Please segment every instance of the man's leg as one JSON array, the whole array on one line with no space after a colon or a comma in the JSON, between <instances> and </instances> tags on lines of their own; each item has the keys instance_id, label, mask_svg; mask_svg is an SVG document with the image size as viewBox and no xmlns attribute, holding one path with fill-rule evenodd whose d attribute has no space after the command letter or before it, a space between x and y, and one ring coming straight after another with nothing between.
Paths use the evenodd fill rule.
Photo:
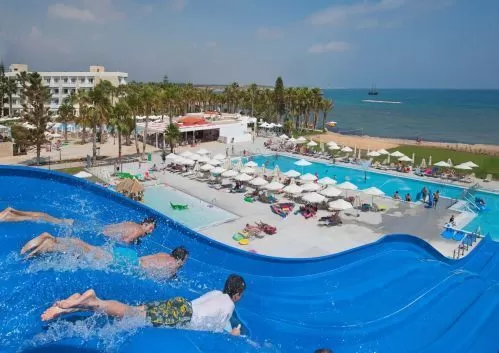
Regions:
<instances>
[{"instance_id":1,"label":"man's leg","mask_svg":"<svg viewBox=\"0 0 499 353\"><path fill-rule=\"evenodd\" d=\"M102 300L96 296L94 289L90 289L81 295L75 294L64 300L56 302L53 306L49 308L40 316L43 321L51 320L64 314L83 311L98 312L102 312L110 316L121 318L128 314L142 317L145 319L146 315L144 306L130 306L121 302L112 300Z\"/></svg>"},{"instance_id":2,"label":"man's leg","mask_svg":"<svg viewBox=\"0 0 499 353\"><path fill-rule=\"evenodd\" d=\"M78 250L84 253L93 253L94 256L98 258L109 257L110 255L99 247L90 245L77 238L57 238L46 232L42 233L42 234L26 243L21 250L21 255L26 254L27 257L32 257L43 253L58 252L65 252L71 250Z\"/></svg>"},{"instance_id":3,"label":"man's leg","mask_svg":"<svg viewBox=\"0 0 499 353\"><path fill-rule=\"evenodd\" d=\"M4 215L1 219L5 221L15 221L38 220L43 220L48 222L57 224L61 223L65 223L72 224L74 220L68 219L62 219L56 218L51 216L46 213L41 212L21 211L14 209L9 207L2 212L3 216Z\"/></svg>"}]
</instances>

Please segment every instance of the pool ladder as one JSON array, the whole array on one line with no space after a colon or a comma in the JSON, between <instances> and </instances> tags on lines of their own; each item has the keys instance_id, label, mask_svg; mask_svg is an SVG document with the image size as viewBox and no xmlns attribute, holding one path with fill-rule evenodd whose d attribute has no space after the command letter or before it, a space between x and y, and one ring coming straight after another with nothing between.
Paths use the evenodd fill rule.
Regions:
<instances>
[{"instance_id":1,"label":"pool ladder","mask_svg":"<svg viewBox=\"0 0 499 353\"><path fill-rule=\"evenodd\" d=\"M459 243L456 249L454 249L453 254L453 259L459 259L465 255L465 253L469 251L472 246L473 248L473 244L477 242L479 237L483 237L477 232L473 232L475 233L469 233L464 236Z\"/></svg>"}]
</instances>

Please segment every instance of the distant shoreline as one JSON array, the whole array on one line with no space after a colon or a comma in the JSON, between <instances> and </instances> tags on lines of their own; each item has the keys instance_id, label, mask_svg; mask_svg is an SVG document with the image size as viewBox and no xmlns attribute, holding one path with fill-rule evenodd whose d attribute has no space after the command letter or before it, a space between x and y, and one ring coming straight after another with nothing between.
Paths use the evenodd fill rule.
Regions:
<instances>
[{"instance_id":1,"label":"distant shoreline","mask_svg":"<svg viewBox=\"0 0 499 353\"><path fill-rule=\"evenodd\" d=\"M445 142L429 141L424 140L418 144L416 140L397 138L381 137L377 137L365 135L351 135L334 132L328 132L325 134L311 136L314 140L327 143L327 142L334 141L339 144L362 149L369 149L374 150L395 148L401 145L409 145L430 147L443 148L453 150L492 155L499 155L499 145L479 144L472 144Z\"/></svg>"}]
</instances>

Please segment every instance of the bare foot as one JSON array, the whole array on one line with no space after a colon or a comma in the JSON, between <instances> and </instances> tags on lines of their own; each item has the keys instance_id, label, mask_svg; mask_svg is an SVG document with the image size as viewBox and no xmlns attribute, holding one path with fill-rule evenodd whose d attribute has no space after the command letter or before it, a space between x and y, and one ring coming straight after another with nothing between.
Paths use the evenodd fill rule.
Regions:
<instances>
[{"instance_id":1,"label":"bare foot","mask_svg":"<svg viewBox=\"0 0 499 353\"><path fill-rule=\"evenodd\" d=\"M96 297L94 290L90 289L81 295L77 293L71 296L64 300L59 301L42 313L41 317L42 321L46 321L54 319L64 314L76 312L89 310L93 307Z\"/></svg>"},{"instance_id":2,"label":"bare foot","mask_svg":"<svg viewBox=\"0 0 499 353\"><path fill-rule=\"evenodd\" d=\"M47 309L41 316L42 321L47 321L55 318L65 313L69 313L78 311L80 309L61 309L58 305L59 302L56 302L53 306ZM76 293L72 295L67 299L77 299L81 297L81 294L77 293Z\"/></svg>"},{"instance_id":3,"label":"bare foot","mask_svg":"<svg viewBox=\"0 0 499 353\"><path fill-rule=\"evenodd\" d=\"M27 256L30 257L34 255L33 252L34 252L48 239L55 240L55 238L51 235L50 234L46 232L41 234L35 238L29 241L25 244L21 250L21 255L28 253Z\"/></svg>"}]
</instances>

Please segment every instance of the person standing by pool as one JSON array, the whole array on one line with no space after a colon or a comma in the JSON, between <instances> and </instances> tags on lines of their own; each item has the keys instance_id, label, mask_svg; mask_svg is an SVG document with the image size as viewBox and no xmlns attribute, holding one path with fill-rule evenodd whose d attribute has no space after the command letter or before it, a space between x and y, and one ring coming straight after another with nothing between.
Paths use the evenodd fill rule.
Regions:
<instances>
[{"instance_id":1,"label":"person standing by pool","mask_svg":"<svg viewBox=\"0 0 499 353\"><path fill-rule=\"evenodd\" d=\"M101 312L109 316L120 318L127 316L139 317L158 327L180 327L189 329L218 332L227 331L236 336L240 336L240 325L233 329L230 325L230 319L235 309L235 305L240 299L246 288L246 283L240 275L232 274L226 280L223 291L215 290L209 292L196 299L190 301L182 297L176 297L163 301L148 303L137 306L133 306L113 300L103 300L98 298L94 290L90 289L82 294L76 293L64 300L58 301L52 306L43 312L41 316L42 321L51 320L65 314L84 311Z\"/></svg>"},{"instance_id":2,"label":"person standing by pool","mask_svg":"<svg viewBox=\"0 0 499 353\"><path fill-rule=\"evenodd\" d=\"M426 202L428 195L428 188L427 190L426 186L424 186L421 192L422 198L423 198L423 202Z\"/></svg>"},{"instance_id":3,"label":"person standing by pool","mask_svg":"<svg viewBox=\"0 0 499 353\"><path fill-rule=\"evenodd\" d=\"M396 191L393 196L393 199L396 200L400 200L400 198L399 191Z\"/></svg>"},{"instance_id":4,"label":"person standing by pool","mask_svg":"<svg viewBox=\"0 0 499 353\"><path fill-rule=\"evenodd\" d=\"M152 275L168 278L174 276L179 269L184 265L188 257L188 251L182 247L178 247L173 250L171 254L163 253L158 253L146 256L139 257L134 249L116 246L110 250L106 248L91 245L77 238L57 238L46 232L25 243L20 253L28 258L30 258L44 254L57 253L74 255L79 260L83 256L93 260L101 260L106 262L113 266L122 267L135 267L140 268Z\"/></svg>"},{"instance_id":5,"label":"person standing by pool","mask_svg":"<svg viewBox=\"0 0 499 353\"><path fill-rule=\"evenodd\" d=\"M437 190L433 195L433 206L436 210L439 199L440 195L439 194L439 190Z\"/></svg>"}]
</instances>

